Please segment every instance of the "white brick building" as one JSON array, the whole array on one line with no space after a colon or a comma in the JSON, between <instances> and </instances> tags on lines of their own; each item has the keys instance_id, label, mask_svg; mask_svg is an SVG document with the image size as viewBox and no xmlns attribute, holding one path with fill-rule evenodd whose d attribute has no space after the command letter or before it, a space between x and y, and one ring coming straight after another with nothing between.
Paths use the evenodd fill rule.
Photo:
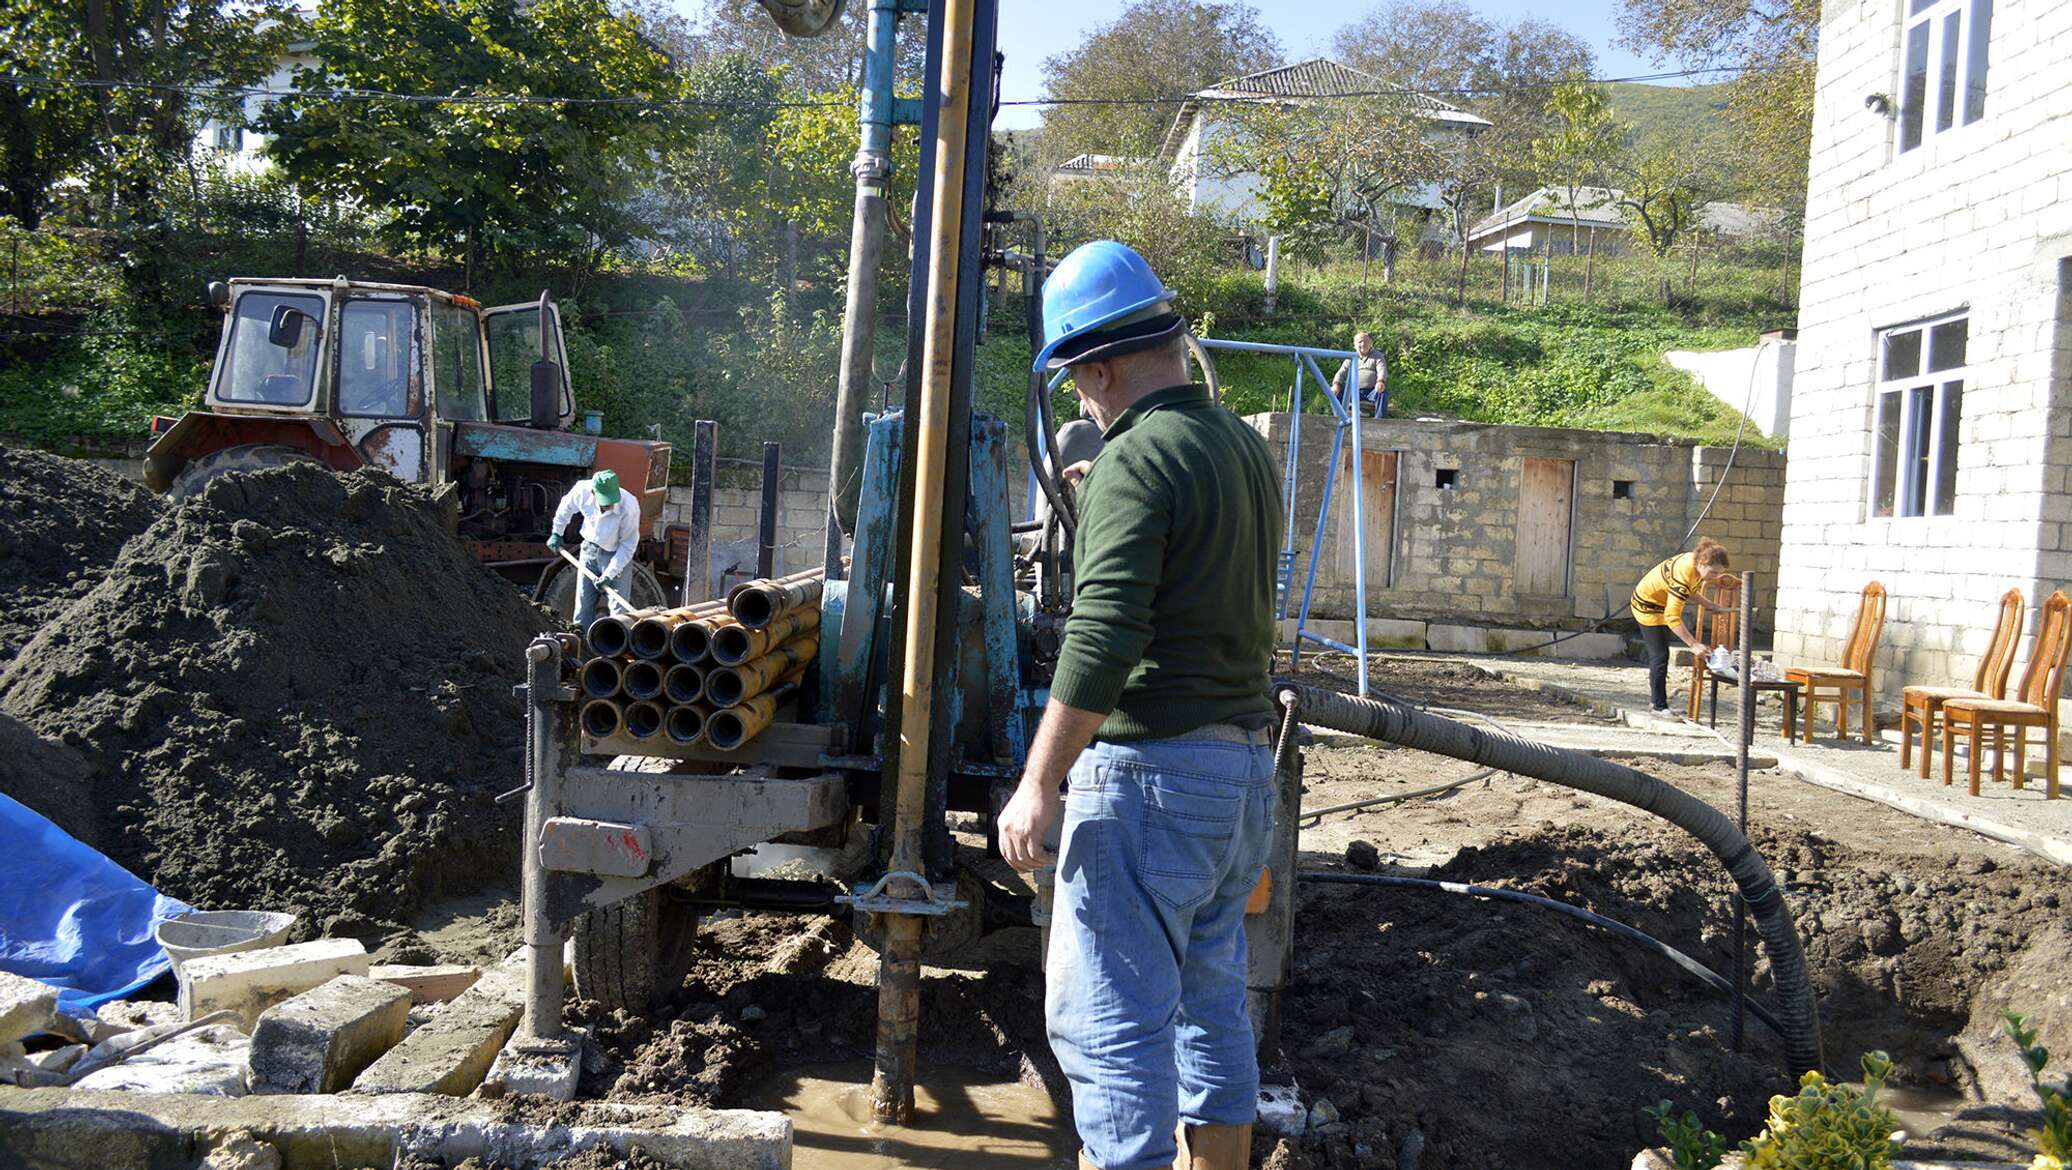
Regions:
<instances>
[{"instance_id":1,"label":"white brick building","mask_svg":"<svg viewBox=\"0 0 2072 1170\"><path fill-rule=\"evenodd\" d=\"M2072 581L2072 4L2061 0L1826 0L1822 19L1778 602L1777 652L1786 662L1837 662L1864 583L1881 580L1892 597L1877 663L1882 704L1894 705L1903 684L1967 682L1991 628L1994 600L2009 587L2021 587L2032 607L2021 653L2025 660L2037 601Z\"/></svg>"}]
</instances>

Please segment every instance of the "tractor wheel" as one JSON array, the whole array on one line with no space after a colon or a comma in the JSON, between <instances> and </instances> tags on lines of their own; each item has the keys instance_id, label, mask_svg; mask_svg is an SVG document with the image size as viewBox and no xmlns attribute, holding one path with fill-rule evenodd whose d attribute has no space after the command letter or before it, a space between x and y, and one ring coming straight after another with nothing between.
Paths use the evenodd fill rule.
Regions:
<instances>
[{"instance_id":1,"label":"tractor wheel","mask_svg":"<svg viewBox=\"0 0 2072 1170\"><path fill-rule=\"evenodd\" d=\"M656 1007L681 987L694 955L699 912L678 900L667 888L655 888L605 908L587 912L575 920L573 932L573 973L577 995L617 1009L638 1013ZM617 770L651 772L694 770L700 767L662 758L621 756L610 765Z\"/></svg>"},{"instance_id":2,"label":"tractor wheel","mask_svg":"<svg viewBox=\"0 0 2072 1170\"><path fill-rule=\"evenodd\" d=\"M234 472L245 472L297 462L306 462L321 465L313 456L295 447L279 444L244 444L221 449L190 461L173 479L167 493L173 500L184 500L198 493L206 484L223 475Z\"/></svg>"},{"instance_id":3,"label":"tractor wheel","mask_svg":"<svg viewBox=\"0 0 2072 1170\"><path fill-rule=\"evenodd\" d=\"M572 622L579 574L563 562L562 567L547 583L539 598L540 602L566 621ZM639 609L667 605L671 600L669 593L646 565L636 562L632 568L632 588L628 600ZM600 604L600 614L608 612L608 602Z\"/></svg>"}]
</instances>

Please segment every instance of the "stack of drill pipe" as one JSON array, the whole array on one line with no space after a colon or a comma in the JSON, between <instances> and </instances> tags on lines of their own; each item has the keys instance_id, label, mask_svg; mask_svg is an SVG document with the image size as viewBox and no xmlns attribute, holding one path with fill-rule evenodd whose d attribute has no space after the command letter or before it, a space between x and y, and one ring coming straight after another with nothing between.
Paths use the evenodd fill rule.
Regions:
<instances>
[{"instance_id":1,"label":"stack of drill pipe","mask_svg":"<svg viewBox=\"0 0 2072 1170\"><path fill-rule=\"evenodd\" d=\"M669 631L680 622L726 613L725 602L714 600L687 607L659 607L602 616L592 621L585 631L590 647L594 653L607 657L616 658L628 655L653 659L667 656Z\"/></svg>"},{"instance_id":2,"label":"stack of drill pipe","mask_svg":"<svg viewBox=\"0 0 2072 1170\"><path fill-rule=\"evenodd\" d=\"M766 654L734 666L713 666L705 675L705 699L716 708L733 707L761 695L802 671L817 653L818 644L817 631L809 631L793 638Z\"/></svg>"},{"instance_id":3,"label":"stack of drill pipe","mask_svg":"<svg viewBox=\"0 0 2072 1170\"><path fill-rule=\"evenodd\" d=\"M706 740L716 749L733 750L758 734L773 722L777 707L796 691L805 669L802 665L771 688L736 705L715 710L705 720L704 732Z\"/></svg>"},{"instance_id":4,"label":"stack of drill pipe","mask_svg":"<svg viewBox=\"0 0 2072 1170\"><path fill-rule=\"evenodd\" d=\"M775 579L760 579L743 583L730 590L727 597L727 608L737 622L750 629L759 629L770 625L789 612L802 609L817 609L822 591L824 568L817 568Z\"/></svg>"},{"instance_id":5,"label":"stack of drill pipe","mask_svg":"<svg viewBox=\"0 0 2072 1170\"><path fill-rule=\"evenodd\" d=\"M816 608L800 608L791 610L767 625L753 629L738 622L717 627L711 634L710 659L721 666L737 666L766 655L799 635L817 632L821 612Z\"/></svg>"}]
</instances>

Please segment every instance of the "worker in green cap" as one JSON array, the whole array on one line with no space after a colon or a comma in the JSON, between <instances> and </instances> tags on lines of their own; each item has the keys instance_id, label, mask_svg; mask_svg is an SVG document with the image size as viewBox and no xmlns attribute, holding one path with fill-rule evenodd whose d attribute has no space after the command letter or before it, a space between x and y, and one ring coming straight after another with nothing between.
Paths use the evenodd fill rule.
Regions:
<instances>
[{"instance_id":1,"label":"worker in green cap","mask_svg":"<svg viewBox=\"0 0 2072 1170\"><path fill-rule=\"evenodd\" d=\"M641 512L638 496L622 492L616 471L602 470L572 486L557 506L548 542L549 549L559 550L567 527L579 512L582 516L580 562L587 573L580 575L573 619L578 631L586 631L597 615L600 590L592 577L606 582L618 595L610 600L611 613L624 612L619 600L631 593L631 569L641 533Z\"/></svg>"}]
</instances>

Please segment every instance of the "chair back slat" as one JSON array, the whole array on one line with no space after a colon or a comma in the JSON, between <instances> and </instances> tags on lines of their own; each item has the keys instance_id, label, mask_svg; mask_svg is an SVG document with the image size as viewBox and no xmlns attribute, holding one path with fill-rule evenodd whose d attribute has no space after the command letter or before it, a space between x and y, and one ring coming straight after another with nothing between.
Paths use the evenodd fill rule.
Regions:
<instances>
[{"instance_id":1,"label":"chair back slat","mask_svg":"<svg viewBox=\"0 0 2072 1170\"><path fill-rule=\"evenodd\" d=\"M1854 625L1845 647L1842 665L1845 669L1861 672L1868 681L1881 632L1886 602L1886 592L1883 585L1873 580L1864 587Z\"/></svg>"},{"instance_id":2,"label":"chair back slat","mask_svg":"<svg viewBox=\"0 0 2072 1170\"><path fill-rule=\"evenodd\" d=\"M1734 647L1739 646L1739 630L1740 578L1736 574L1724 573L1701 585L1698 596L1711 605L1720 607L1724 612L1717 612L1700 607L1697 625L1700 640L1708 645Z\"/></svg>"},{"instance_id":3,"label":"chair back slat","mask_svg":"<svg viewBox=\"0 0 2072 1170\"><path fill-rule=\"evenodd\" d=\"M2009 589L2000 599L1998 615L1991 640L1979 663L1971 688L1999 700L2004 698L2016 650L2025 619L2025 607L2020 589Z\"/></svg>"},{"instance_id":4,"label":"chair back slat","mask_svg":"<svg viewBox=\"0 0 2072 1170\"><path fill-rule=\"evenodd\" d=\"M2020 700L2050 710L2060 695L2068 644L2072 639L2072 600L2061 590L2052 593L2043 606L2030 657L2021 685Z\"/></svg>"}]
</instances>

